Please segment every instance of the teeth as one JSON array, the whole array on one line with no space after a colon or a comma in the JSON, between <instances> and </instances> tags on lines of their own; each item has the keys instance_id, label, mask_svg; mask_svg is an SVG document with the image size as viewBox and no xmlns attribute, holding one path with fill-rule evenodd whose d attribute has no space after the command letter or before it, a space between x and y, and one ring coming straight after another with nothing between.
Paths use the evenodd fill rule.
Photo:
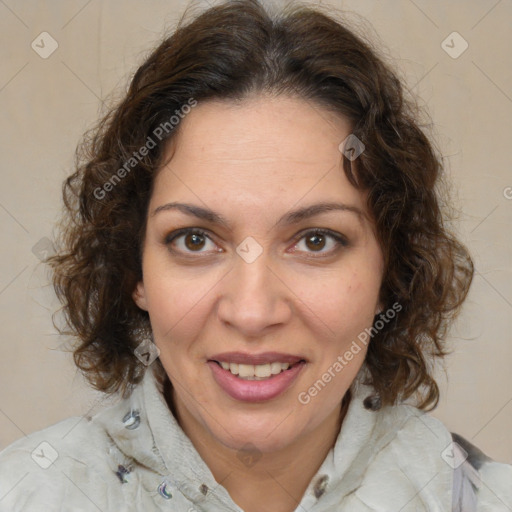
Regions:
<instances>
[{"instance_id":1,"label":"teeth","mask_svg":"<svg viewBox=\"0 0 512 512\"><path fill-rule=\"evenodd\" d=\"M290 367L290 363L282 363L276 362L259 365L241 364L236 363L220 362L222 368L231 372L232 374L237 375L241 378L247 380L262 380L278 374Z\"/></svg>"},{"instance_id":2,"label":"teeth","mask_svg":"<svg viewBox=\"0 0 512 512\"><path fill-rule=\"evenodd\" d=\"M265 365L260 365L254 366L254 373L256 377L262 377L267 378L271 376L271 368L270 364L263 364Z\"/></svg>"},{"instance_id":3,"label":"teeth","mask_svg":"<svg viewBox=\"0 0 512 512\"><path fill-rule=\"evenodd\" d=\"M254 371L254 367L253 365L239 364L239 377L250 377L255 376Z\"/></svg>"},{"instance_id":4,"label":"teeth","mask_svg":"<svg viewBox=\"0 0 512 512\"><path fill-rule=\"evenodd\" d=\"M278 374L280 373L282 369L281 367L281 363L277 362L274 362L270 364L271 372L273 375Z\"/></svg>"}]
</instances>

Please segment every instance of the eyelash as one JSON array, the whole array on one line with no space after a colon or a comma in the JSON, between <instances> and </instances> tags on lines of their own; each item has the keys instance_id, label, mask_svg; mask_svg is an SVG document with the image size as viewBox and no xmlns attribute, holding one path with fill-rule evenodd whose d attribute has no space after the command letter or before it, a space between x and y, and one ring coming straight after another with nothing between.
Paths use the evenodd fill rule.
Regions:
<instances>
[{"instance_id":1,"label":"eyelash","mask_svg":"<svg viewBox=\"0 0 512 512\"><path fill-rule=\"evenodd\" d=\"M337 247L327 252L318 252L316 256L314 251L307 253L314 258L319 258L329 256L335 253L341 247L348 247L349 244L345 237L335 232L328 229L318 228L304 231L297 235L294 245L297 245L300 241L308 236L315 235L319 235L331 237L336 243ZM175 240L181 236L189 234L203 236L215 243L211 238L206 231L199 228L182 228L166 236L165 241L165 245L171 245ZM187 254L192 254L197 251L187 251ZM176 251L169 249L173 252L182 252L180 251ZM197 254L202 254L201 252L197 252Z\"/></svg>"}]
</instances>

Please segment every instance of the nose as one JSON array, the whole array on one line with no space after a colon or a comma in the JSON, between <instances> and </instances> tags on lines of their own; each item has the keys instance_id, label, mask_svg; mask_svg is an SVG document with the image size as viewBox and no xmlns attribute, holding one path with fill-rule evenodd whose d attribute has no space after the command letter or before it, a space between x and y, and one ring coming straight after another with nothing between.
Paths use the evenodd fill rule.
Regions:
<instances>
[{"instance_id":1,"label":"nose","mask_svg":"<svg viewBox=\"0 0 512 512\"><path fill-rule=\"evenodd\" d=\"M238 331L239 335L245 338L259 338L278 326L286 324L292 316L292 302L293 294L286 285L283 278L272 266L264 251L255 261L249 263L237 255L232 269L223 281L223 286L217 310L220 320L225 324Z\"/></svg>"}]
</instances>

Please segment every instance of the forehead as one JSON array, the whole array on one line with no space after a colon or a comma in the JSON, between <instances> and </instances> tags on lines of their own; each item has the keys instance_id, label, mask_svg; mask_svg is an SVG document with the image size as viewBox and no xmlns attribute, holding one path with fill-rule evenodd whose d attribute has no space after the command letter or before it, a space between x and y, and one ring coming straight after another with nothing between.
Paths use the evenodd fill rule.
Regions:
<instances>
[{"instance_id":1,"label":"forehead","mask_svg":"<svg viewBox=\"0 0 512 512\"><path fill-rule=\"evenodd\" d=\"M180 200L208 205L225 211L247 209L249 204L258 206L268 212L275 210L276 215L301 203L308 204L320 201L338 201L358 207L366 214L365 195L349 183L342 169L342 155L338 146L350 133L350 125L347 120L310 101L298 98L258 96L237 103L228 101L208 101L197 105L181 120L178 133L169 143L164 156L164 162L156 177L151 204Z\"/></svg>"}]
</instances>

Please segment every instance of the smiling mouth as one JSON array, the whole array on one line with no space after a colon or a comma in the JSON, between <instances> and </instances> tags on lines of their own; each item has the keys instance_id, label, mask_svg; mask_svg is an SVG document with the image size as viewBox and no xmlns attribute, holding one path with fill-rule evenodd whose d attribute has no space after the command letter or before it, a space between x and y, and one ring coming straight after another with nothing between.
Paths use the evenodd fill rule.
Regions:
<instances>
[{"instance_id":1,"label":"smiling mouth","mask_svg":"<svg viewBox=\"0 0 512 512\"><path fill-rule=\"evenodd\" d=\"M287 363L275 362L257 365L236 363L213 360L213 362L217 363L220 367L229 372L233 375L243 380L266 380L285 372L302 363L306 363L304 359L302 359L293 364Z\"/></svg>"}]
</instances>

